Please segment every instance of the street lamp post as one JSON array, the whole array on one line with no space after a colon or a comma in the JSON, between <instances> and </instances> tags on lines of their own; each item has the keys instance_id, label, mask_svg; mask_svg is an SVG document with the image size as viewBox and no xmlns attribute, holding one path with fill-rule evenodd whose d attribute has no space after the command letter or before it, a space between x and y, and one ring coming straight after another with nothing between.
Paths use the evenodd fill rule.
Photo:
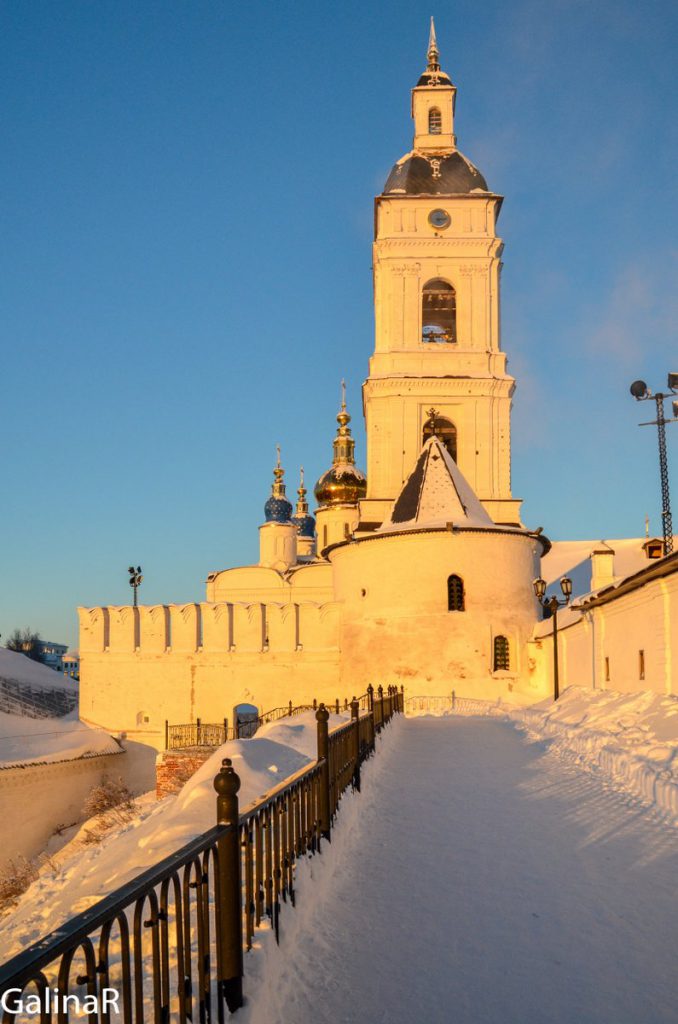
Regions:
<instances>
[{"instance_id":1,"label":"street lamp post","mask_svg":"<svg viewBox=\"0 0 678 1024\"><path fill-rule=\"evenodd\" d=\"M670 501L668 469L665 428L666 422L678 422L678 401L673 401L672 406L673 418L667 420L664 411L664 400L678 393L678 373L669 373L667 382L670 393L660 393L653 394L644 381L640 380L634 381L630 387L631 394L637 401L650 400L655 401L657 419L638 425L656 425L658 429L658 440L662 509L663 548L665 557L673 551L673 534Z\"/></svg>"},{"instance_id":2,"label":"street lamp post","mask_svg":"<svg viewBox=\"0 0 678 1024\"><path fill-rule=\"evenodd\" d=\"M542 607L550 611L553 621L553 668L554 702L559 699L558 635L557 628L557 615L559 608L569 605L572 594L572 580L568 577L564 577L559 581L564 597L564 601L554 595L550 597L545 596L547 584L543 578L539 577L533 583L535 594Z\"/></svg>"},{"instance_id":3,"label":"street lamp post","mask_svg":"<svg viewBox=\"0 0 678 1024\"><path fill-rule=\"evenodd\" d=\"M133 602L135 608L138 604L138 589L143 581L143 576L141 573L141 567L130 566L128 570L130 576L129 583L133 590L134 598Z\"/></svg>"}]
</instances>

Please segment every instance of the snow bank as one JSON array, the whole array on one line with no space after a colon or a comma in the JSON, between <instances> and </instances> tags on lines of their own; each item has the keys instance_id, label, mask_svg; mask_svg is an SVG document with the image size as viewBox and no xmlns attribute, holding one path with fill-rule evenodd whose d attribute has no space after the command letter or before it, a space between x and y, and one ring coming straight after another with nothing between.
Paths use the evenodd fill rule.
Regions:
<instances>
[{"instance_id":1,"label":"snow bank","mask_svg":"<svg viewBox=\"0 0 678 1024\"><path fill-rule=\"evenodd\" d=\"M33 661L25 655L0 646L0 678L10 681L45 689L59 689L74 693L78 692L78 685L76 681L54 670L39 662Z\"/></svg>"},{"instance_id":2,"label":"snow bank","mask_svg":"<svg viewBox=\"0 0 678 1024\"><path fill-rule=\"evenodd\" d=\"M316 759L316 714L311 711L295 717L266 725L251 739L229 741L218 749L176 796L171 796L151 806L143 807L132 821L96 846L84 845L82 841L83 830L56 856L57 871L43 869L38 879L27 891L16 908L2 923L0 942L0 960L6 959L172 853L216 824L216 797L213 781L224 757L230 757L241 780L240 799L241 809L270 791L291 775ZM335 727L348 717L332 715L329 727Z\"/></svg>"},{"instance_id":3,"label":"snow bank","mask_svg":"<svg viewBox=\"0 0 678 1024\"><path fill-rule=\"evenodd\" d=\"M526 708L503 707L510 720L532 737L549 741L550 749L654 807L668 818L678 820L678 697L647 692L625 693L569 687L555 704L551 700Z\"/></svg>"},{"instance_id":4,"label":"snow bank","mask_svg":"<svg viewBox=\"0 0 678 1024\"><path fill-rule=\"evenodd\" d=\"M46 718L37 719L0 712L0 769L18 765L45 763L76 759L103 753L117 752L120 748L116 742L108 733L88 726L79 720L75 712L60 719Z\"/></svg>"}]
</instances>

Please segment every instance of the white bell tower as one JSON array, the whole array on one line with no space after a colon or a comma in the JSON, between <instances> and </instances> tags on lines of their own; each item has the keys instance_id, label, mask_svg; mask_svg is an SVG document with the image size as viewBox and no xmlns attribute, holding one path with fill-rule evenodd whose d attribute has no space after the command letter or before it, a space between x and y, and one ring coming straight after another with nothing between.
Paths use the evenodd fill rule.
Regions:
<instances>
[{"instance_id":1,"label":"white bell tower","mask_svg":"<svg viewBox=\"0 0 678 1024\"><path fill-rule=\"evenodd\" d=\"M441 67L432 20L427 67L412 92L412 114L415 129L413 149L394 165L382 193L375 200L375 239L373 249L375 312L375 346L363 392L367 434L367 497L361 503L361 521L368 529L385 520L431 429L432 409L438 433L495 523L520 524L520 501L512 498L510 478L510 411L515 382L506 369L506 355L501 351L499 298L502 243L495 230L502 198L490 191L482 174L457 150L454 123L456 89Z\"/></svg>"}]
</instances>

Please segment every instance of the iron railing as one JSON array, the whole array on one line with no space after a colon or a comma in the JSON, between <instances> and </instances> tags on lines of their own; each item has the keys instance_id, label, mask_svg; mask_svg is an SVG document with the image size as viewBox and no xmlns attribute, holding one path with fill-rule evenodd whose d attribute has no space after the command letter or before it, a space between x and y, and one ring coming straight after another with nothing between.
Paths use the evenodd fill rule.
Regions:
<instances>
[{"instance_id":1,"label":"iron railing","mask_svg":"<svg viewBox=\"0 0 678 1024\"><path fill-rule=\"evenodd\" d=\"M350 785L359 790L361 763L374 751L376 733L404 706L404 694L393 688L370 696L371 709L361 714L358 700L351 701L351 721L329 731L330 713L322 703L317 711L318 758L239 815L237 792L241 783L227 757L214 781L217 796L217 825L63 925L0 967L0 996L5 996L4 1024L15 1022L17 1001L25 992L40 996L40 1024L67 1024L70 1010L63 997L94 998L88 1024L111 1024L111 992L118 995L116 1020L130 1024L152 1019L154 1024L225 1021L226 1008L232 1012L242 1005L243 950L251 948L255 931L265 916L270 919L278 939L281 900L294 904L294 865L301 857L321 851L322 838L328 838L341 796Z\"/></svg>"},{"instance_id":2,"label":"iron railing","mask_svg":"<svg viewBox=\"0 0 678 1024\"><path fill-rule=\"evenodd\" d=\"M453 690L450 695L413 696L406 699L404 703L405 713L410 716L420 715L467 714L486 714L501 707L501 698L494 701L457 696Z\"/></svg>"},{"instance_id":3,"label":"iron railing","mask_svg":"<svg viewBox=\"0 0 678 1024\"><path fill-rule=\"evenodd\" d=\"M229 726L226 717L222 723L205 723L199 718L193 723L175 725L165 722L165 749L184 749L194 747L205 747L215 749L228 740L253 737L262 725L287 717L291 717L311 710L316 711L320 702L315 698L312 703L293 705L292 700L286 705L278 707L248 719L239 719L234 726ZM350 710L351 702L347 697L343 700L335 699L323 702L329 711L339 714ZM367 691L359 697L351 699L358 700L360 711L370 710L374 689L369 686ZM398 689L394 686L388 686L385 691L383 687L377 688L389 696Z\"/></svg>"}]
</instances>

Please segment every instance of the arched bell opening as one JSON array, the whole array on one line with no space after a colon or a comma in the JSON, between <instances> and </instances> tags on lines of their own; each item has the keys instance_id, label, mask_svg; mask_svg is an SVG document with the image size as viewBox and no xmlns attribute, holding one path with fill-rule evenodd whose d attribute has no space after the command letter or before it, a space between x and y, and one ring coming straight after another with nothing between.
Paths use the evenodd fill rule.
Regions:
<instances>
[{"instance_id":1,"label":"arched bell opening","mask_svg":"<svg viewBox=\"0 0 678 1024\"><path fill-rule=\"evenodd\" d=\"M440 416L436 416L435 420L428 419L424 426L422 436L422 444L426 442L434 433L439 439L445 447L455 462L457 461L457 428L449 419Z\"/></svg>"},{"instance_id":2,"label":"arched bell opening","mask_svg":"<svg viewBox=\"0 0 678 1024\"><path fill-rule=\"evenodd\" d=\"M425 284L422 293L422 343L455 343L457 339L456 312L456 293L452 285L442 279L438 278L432 280Z\"/></svg>"}]
</instances>

